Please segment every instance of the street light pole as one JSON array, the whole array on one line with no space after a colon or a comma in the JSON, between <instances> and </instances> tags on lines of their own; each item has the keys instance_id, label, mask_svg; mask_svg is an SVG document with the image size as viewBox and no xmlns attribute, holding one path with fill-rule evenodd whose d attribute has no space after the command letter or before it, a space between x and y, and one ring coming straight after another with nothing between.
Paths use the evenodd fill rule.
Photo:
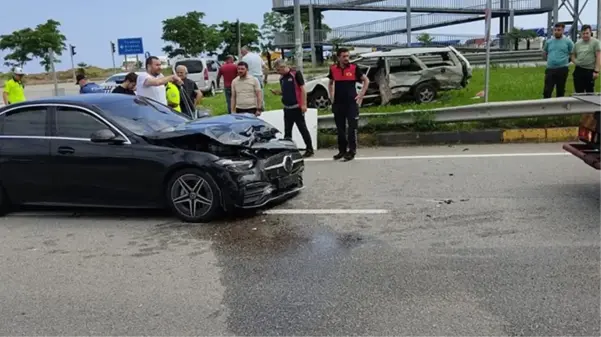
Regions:
<instances>
[{"instance_id":1,"label":"street light pole","mask_svg":"<svg viewBox=\"0 0 601 337\"><path fill-rule=\"evenodd\" d=\"M72 45L70 43L69 46L70 56L72 68L73 81L77 80L76 79L76 71L74 62L74 58L73 51L74 49Z\"/></svg>"},{"instance_id":2,"label":"street light pole","mask_svg":"<svg viewBox=\"0 0 601 337\"><path fill-rule=\"evenodd\" d=\"M491 20L492 0L487 0L486 9L486 26L485 30L486 30L485 34L486 38L486 54L485 83L484 94L485 102L488 102L489 98L489 93L490 71L490 51L491 39L490 35L491 27Z\"/></svg>"},{"instance_id":3,"label":"street light pole","mask_svg":"<svg viewBox=\"0 0 601 337\"><path fill-rule=\"evenodd\" d=\"M301 19L300 0L294 0L294 19L295 51L295 55L297 67L297 70L303 71L303 59L302 38Z\"/></svg>"}]
</instances>

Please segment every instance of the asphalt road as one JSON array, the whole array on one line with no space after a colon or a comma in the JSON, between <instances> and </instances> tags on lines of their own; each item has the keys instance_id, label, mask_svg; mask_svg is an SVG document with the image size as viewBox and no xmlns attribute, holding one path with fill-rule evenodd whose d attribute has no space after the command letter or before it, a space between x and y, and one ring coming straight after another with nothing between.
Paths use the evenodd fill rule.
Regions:
<instances>
[{"instance_id":1,"label":"asphalt road","mask_svg":"<svg viewBox=\"0 0 601 337\"><path fill-rule=\"evenodd\" d=\"M561 144L462 146L360 150L358 160L349 163L331 162L327 150L306 166L307 189L297 198L276 207L269 213L202 226L182 224L159 212L140 214L113 211L75 213L40 210L8 215L0 225L0 335L514 335L600 335L600 258L600 175L576 158L561 154ZM537 156L515 155L535 152Z\"/></svg>"}]
</instances>

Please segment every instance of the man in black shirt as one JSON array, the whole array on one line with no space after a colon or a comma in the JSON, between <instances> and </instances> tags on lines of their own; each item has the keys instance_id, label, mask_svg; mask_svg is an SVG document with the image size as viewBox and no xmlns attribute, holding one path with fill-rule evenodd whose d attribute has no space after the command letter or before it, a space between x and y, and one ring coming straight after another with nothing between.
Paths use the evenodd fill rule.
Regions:
<instances>
[{"instance_id":1,"label":"man in black shirt","mask_svg":"<svg viewBox=\"0 0 601 337\"><path fill-rule=\"evenodd\" d=\"M186 66L180 65L176 67L176 74L183 82L183 83L180 89L180 105L182 112L187 115L192 116L192 113L196 110L196 106L199 105L203 97L202 93L199 89L197 85L194 81L187 78L188 71Z\"/></svg>"},{"instance_id":2,"label":"man in black shirt","mask_svg":"<svg viewBox=\"0 0 601 337\"><path fill-rule=\"evenodd\" d=\"M330 79L328 88L332 102L332 109L337 130L339 153L333 156L334 161L343 158L347 161L354 159L357 148L357 133L359 114L359 108L369 84L369 80L365 74L354 64L350 63L350 57L349 50L345 48L339 48L337 52L338 63L331 66L328 78ZM357 94L356 85L357 82L362 82L362 90ZM348 123L348 138L347 135L347 121Z\"/></svg>"},{"instance_id":3,"label":"man in black shirt","mask_svg":"<svg viewBox=\"0 0 601 337\"><path fill-rule=\"evenodd\" d=\"M138 77L136 73L132 72L129 72L125 77L124 81L119 85L113 89L112 93L118 93L122 94L135 95L135 89L137 78Z\"/></svg>"},{"instance_id":4,"label":"man in black shirt","mask_svg":"<svg viewBox=\"0 0 601 337\"><path fill-rule=\"evenodd\" d=\"M292 139L292 131L294 124L296 124L306 146L306 151L303 157L310 157L314 155L310 133L307 127L304 114L307 110L307 103L304 79L300 71L294 71L289 68L281 58L275 61L274 66L280 75L280 84L281 90L278 91L272 90L273 94L282 95L282 102L284 106L284 138L288 139Z\"/></svg>"}]
</instances>

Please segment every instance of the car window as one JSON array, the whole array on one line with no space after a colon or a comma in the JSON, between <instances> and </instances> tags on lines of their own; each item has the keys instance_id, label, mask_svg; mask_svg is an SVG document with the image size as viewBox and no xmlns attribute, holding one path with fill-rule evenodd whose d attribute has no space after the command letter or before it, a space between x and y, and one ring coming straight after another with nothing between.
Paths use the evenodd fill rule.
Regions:
<instances>
[{"instance_id":1,"label":"car window","mask_svg":"<svg viewBox=\"0 0 601 337\"><path fill-rule=\"evenodd\" d=\"M46 136L46 126L47 108L43 107L23 107L25 108L10 111L1 116L0 134L7 136Z\"/></svg>"},{"instance_id":2,"label":"car window","mask_svg":"<svg viewBox=\"0 0 601 337\"><path fill-rule=\"evenodd\" d=\"M109 127L92 115L82 110L73 108L59 107L56 112L56 136L59 137L82 138L89 139L93 133L99 130L108 128Z\"/></svg>"},{"instance_id":3,"label":"car window","mask_svg":"<svg viewBox=\"0 0 601 337\"><path fill-rule=\"evenodd\" d=\"M187 69L189 74L191 74L202 73L204 68L202 62L199 60L182 60L184 61L180 61L176 62L175 67L179 66L180 65L184 65Z\"/></svg>"},{"instance_id":4,"label":"car window","mask_svg":"<svg viewBox=\"0 0 601 337\"><path fill-rule=\"evenodd\" d=\"M116 102L104 103L98 103L97 106L103 110L105 114L122 126L126 128L133 133L139 135L143 135L163 130L180 125L190 120L182 115L171 110L170 108L150 99L139 97L132 98Z\"/></svg>"},{"instance_id":5,"label":"car window","mask_svg":"<svg viewBox=\"0 0 601 337\"><path fill-rule=\"evenodd\" d=\"M391 58L388 60L390 69L390 73L404 72L408 72L421 71L422 69L414 60L408 57L402 57L400 58Z\"/></svg>"}]
</instances>

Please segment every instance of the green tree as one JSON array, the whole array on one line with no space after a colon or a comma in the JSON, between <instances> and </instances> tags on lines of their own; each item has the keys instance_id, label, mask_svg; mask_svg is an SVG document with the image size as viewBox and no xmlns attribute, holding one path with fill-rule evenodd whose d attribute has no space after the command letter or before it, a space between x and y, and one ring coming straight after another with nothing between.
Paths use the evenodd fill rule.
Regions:
<instances>
[{"instance_id":1,"label":"green tree","mask_svg":"<svg viewBox=\"0 0 601 337\"><path fill-rule=\"evenodd\" d=\"M425 45L428 45L432 43L434 39L430 34L426 33L423 33L419 35L417 39L418 41Z\"/></svg>"},{"instance_id":2,"label":"green tree","mask_svg":"<svg viewBox=\"0 0 601 337\"><path fill-rule=\"evenodd\" d=\"M221 40L215 26L210 26L202 22L203 18L205 17L205 13L196 11L192 11L180 16L163 20L162 23L162 39L170 44L164 46L162 50L170 57L180 56L179 55L188 57L192 56L196 56L204 52L212 52L218 48L221 43Z\"/></svg>"},{"instance_id":3,"label":"green tree","mask_svg":"<svg viewBox=\"0 0 601 337\"><path fill-rule=\"evenodd\" d=\"M506 34L506 36L509 41L514 43L514 49L517 50L519 49L519 43L524 39L527 43L527 49L530 49L530 44L531 40L536 38L537 34L531 30L525 30L521 28L516 27Z\"/></svg>"},{"instance_id":4,"label":"green tree","mask_svg":"<svg viewBox=\"0 0 601 337\"><path fill-rule=\"evenodd\" d=\"M50 47L59 57L66 48L66 37L60 31L60 22L49 19L45 23L37 25L34 29L30 28L21 29L10 34L0 35L0 50L11 50L4 58L4 64L8 66L23 66L28 62L36 58L41 59L40 63L48 71L50 68L48 50Z\"/></svg>"},{"instance_id":5,"label":"green tree","mask_svg":"<svg viewBox=\"0 0 601 337\"><path fill-rule=\"evenodd\" d=\"M238 53L237 47L238 43L237 26L237 22L224 21L216 27L222 40L221 46L218 46L223 50L219 58L222 59L228 55L237 55ZM259 51L259 41L262 37L257 24L251 23L240 22L240 40L241 46L247 46L254 51Z\"/></svg>"},{"instance_id":6,"label":"green tree","mask_svg":"<svg viewBox=\"0 0 601 337\"><path fill-rule=\"evenodd\" d=\"M80 68L87 68L90 66L84 62L81 62L76 65Z\"/></svg>"},{"instance_id":7,"label":"green tree","mask_svg":"<svg viewBox=\"0 0 601 337\"><path fill-rule=\"evenodd\" d=\"M265 49L274 50L274 42L276 34L284 31L284 27L287 19L286 16L278 12L266 12L263 16L263 23L261 27L261 34L264 41L264 45Z\"/></svg>"}]
</instances>

